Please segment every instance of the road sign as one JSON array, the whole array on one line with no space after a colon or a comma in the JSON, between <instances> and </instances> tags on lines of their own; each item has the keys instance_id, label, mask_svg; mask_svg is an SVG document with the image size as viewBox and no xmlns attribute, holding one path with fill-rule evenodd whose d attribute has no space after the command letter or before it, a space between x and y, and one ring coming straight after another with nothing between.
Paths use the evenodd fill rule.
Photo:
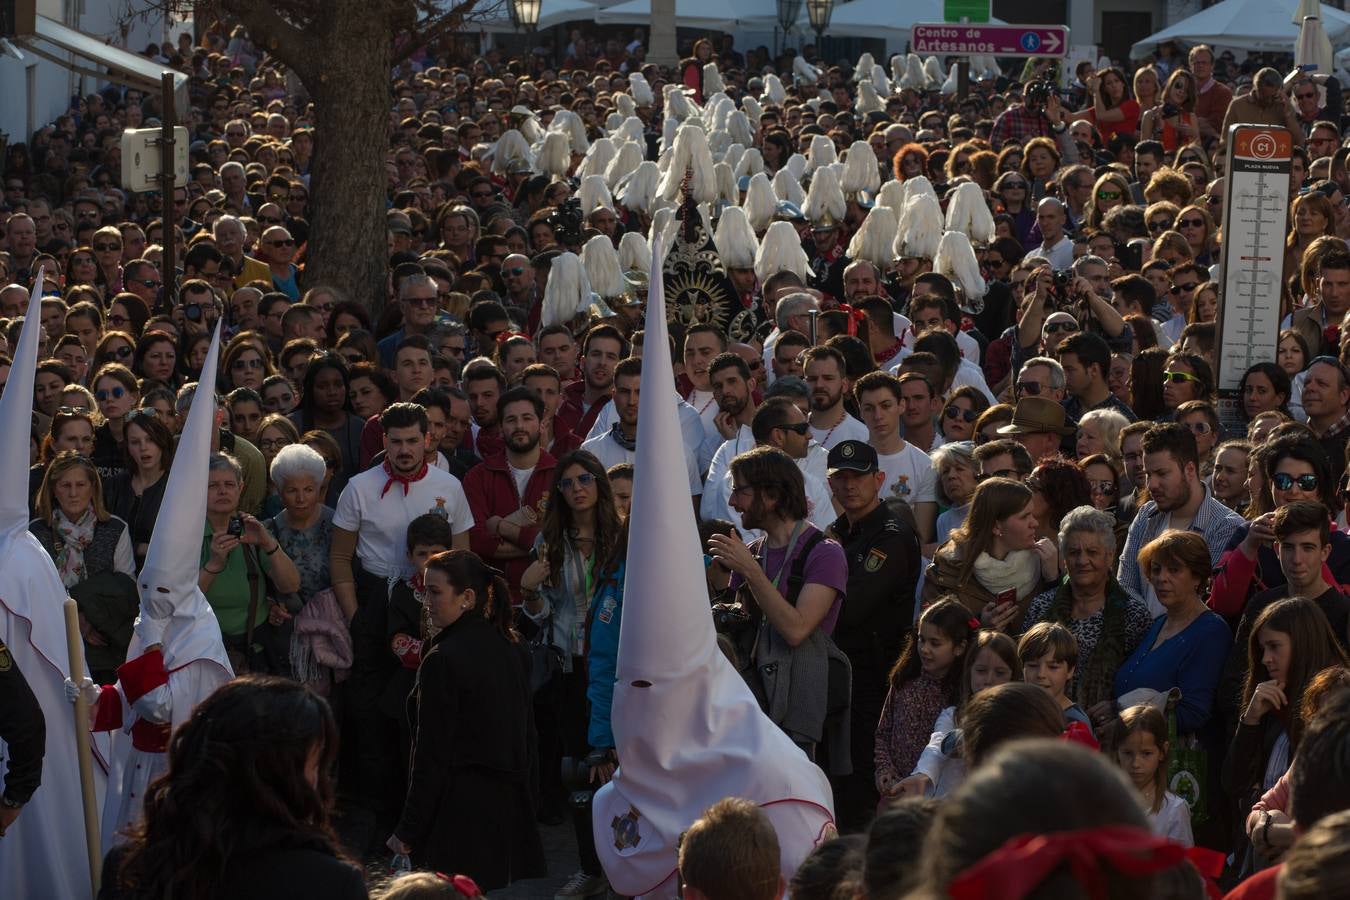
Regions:
<instances>
[{"instance_id":1,"label":"road sign","mask_svg":"<svg viewBox=\"0 0 1350 900\"><path fill-rule=\"evenodd\" d=\"M1064 57L1068 50L1068 27L1055 25L965 25L928 23L913 25L911 39L911 51L918 54L954 55L983 54L1005 57Z\"/></svg>"},{"instance_id":2,"label":"road sign","mask_svg":"<svg viewBox=\"0 0 1350 900\"><path fill-rule=\"evenodd\" d=\"M121 159L121 186L126 190L136 192L160 190L161 152L159 143L162 133L160 127L124 130L120 137ZM186 127L179 126L174 128L174 176L177 184L182 186L187 184L189 172L189 137Z\"/></svg>"},{"instance_id":3,"label":"road sign","mask_svg":"<svg viewBox=\"0 0 1350 900\"><path fill-rule=\"evenodd\" d=\"M950 23L987 23L991 16L991 0L944 0L943 9L944 21Z\"/></svg>"},{"instance_id":4,"label":"road sign","mask_svg":"<svg viewBox=\"0 0 1350 900\"><path fill-rule=\"evenodd\" d=\"M1281 307L1280 272L1284 255L1293 142L1288 131L1277 126L1233 125L1228 132L1221 269L1222 290L1216 327L1218 341L1214 351L1221 420L1240 422L1239 386L1244 373L1253 363L1276 359Z\"/></svg>"}]
</instances>

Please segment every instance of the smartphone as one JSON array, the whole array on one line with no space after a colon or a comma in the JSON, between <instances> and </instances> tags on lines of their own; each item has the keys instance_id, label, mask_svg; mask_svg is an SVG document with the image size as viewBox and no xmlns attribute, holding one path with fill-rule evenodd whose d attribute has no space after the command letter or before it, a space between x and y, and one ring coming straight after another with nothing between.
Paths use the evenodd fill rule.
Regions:
<instances>
[{"instance_id":1,"label":"smartphone","mask_svg":"<svg viewBox=\"0 0 1350 900\"><path fill-rule=\"evenodd\" d=\"M1012 588L1001 592L996 596L996 607L1002 607L1010 603L1015 603L1017 599L1016 589Z\"/></svg>"}]
</instances>

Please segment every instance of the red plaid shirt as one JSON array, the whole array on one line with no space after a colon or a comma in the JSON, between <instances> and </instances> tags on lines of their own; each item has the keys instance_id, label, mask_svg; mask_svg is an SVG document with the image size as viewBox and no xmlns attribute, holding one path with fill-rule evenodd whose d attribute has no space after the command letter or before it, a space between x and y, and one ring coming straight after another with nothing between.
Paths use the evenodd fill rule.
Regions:
<instances>
[{"instance_id":1,"label":"red plaid shirt","mask_svg":"<svg viewBox=\"0 0 1350 900\"><path fill-rule=\"evenodd\" d=\"M1048 118L1041 112L1032 112L1022 105L1014 105L1009 107L996 118L990 134L990 145L997 150L1009 142L1022 145L1034 137L1056 137L1051 130Z\"/></svg>"}]
</instances>

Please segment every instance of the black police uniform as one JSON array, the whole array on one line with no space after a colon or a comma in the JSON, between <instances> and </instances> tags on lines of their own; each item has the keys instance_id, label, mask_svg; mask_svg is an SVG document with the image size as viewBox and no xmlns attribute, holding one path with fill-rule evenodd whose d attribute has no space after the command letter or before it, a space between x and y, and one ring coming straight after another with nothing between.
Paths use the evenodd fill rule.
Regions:
<instances>
[{"instance_id":1,"label":"black police uniform","mask_svg":"<svg viewBox=\"0 0 1350 900\"><path fill-rule=\"evenodd\" d=\"M4 775L4 788L0 796L0 804L12 808L26 804L40 784L45 745L45 718L35 696L4 643L0 641L0 736L7 748L6 769Z\"/></svg>"},{"instance_id":2,"label":"black police uniform","mask_svg":"<svg viewBox=\"0 0 1350 900\"><path fill-rule=\"evenodd\" d=\"M879 797L875 788L874 757L875 731L887 692L887 677L912 627L917 583L922 567L920 544L915 530L883 502L853 526L845 515L836 520L830 529L844 547L848 565L847 593L832 638L848 657L853 670L851 724L851 751L854 774L835 780L836 811L842 831L862 829L875 813Z\"/></svg>"}]
</instances>

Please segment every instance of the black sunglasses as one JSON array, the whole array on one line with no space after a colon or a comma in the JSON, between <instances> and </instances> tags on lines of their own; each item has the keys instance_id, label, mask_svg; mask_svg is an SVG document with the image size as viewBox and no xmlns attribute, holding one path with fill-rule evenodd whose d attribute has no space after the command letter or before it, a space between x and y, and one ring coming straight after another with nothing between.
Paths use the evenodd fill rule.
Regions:
<instances>
[{"instance_id":1,"label":"black sunglasses","mask_svg":"<svg viewBox=\"0 0 1350 900\"><path fill-rule=\"evenodd\" d=\"M776 427L789 431L804 437L809 432L810 428L809 423L805 422L797 423L784 423Z\"/></svg>"},{"instance_id":2,"label":"black sunglasses","mask_svg":"<svg viewBox=\"0 0 1350 900\"><path fill-rule=\"evenodd\" d=\"M974 423L978 418L978 414L972 410L965 410L955 405L949 405L944 410L944 414L947 419L954 420L960 419L967 423Z\"/></svg>"}]
</instances>

